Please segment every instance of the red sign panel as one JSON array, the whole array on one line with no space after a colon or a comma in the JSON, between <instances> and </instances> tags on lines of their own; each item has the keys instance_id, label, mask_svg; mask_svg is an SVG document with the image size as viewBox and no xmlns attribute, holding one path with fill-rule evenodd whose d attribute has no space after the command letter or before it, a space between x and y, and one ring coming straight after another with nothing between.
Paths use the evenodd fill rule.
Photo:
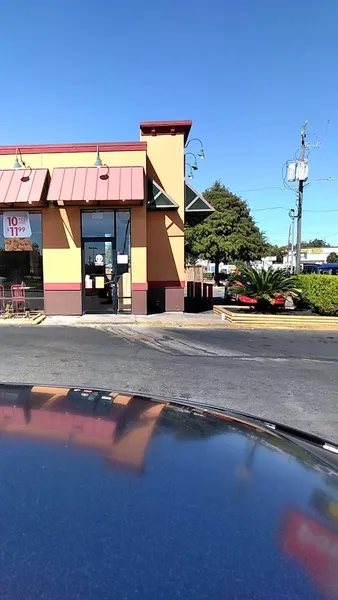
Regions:
<instances>
[{"instance_id":1,"label":"red sign panel","mask_svg":"<svg viewBox=\"0 0 338 600\"><path fill-rule=\"evenodd\" d=\"M338 534L330 530L308 517L296 511L290 511L287 515L283 535L283 550L290 556L302 564L305 569L315 582L317 587L325 596L331 600L338 600Z\"/></svg>"}]
</instances>

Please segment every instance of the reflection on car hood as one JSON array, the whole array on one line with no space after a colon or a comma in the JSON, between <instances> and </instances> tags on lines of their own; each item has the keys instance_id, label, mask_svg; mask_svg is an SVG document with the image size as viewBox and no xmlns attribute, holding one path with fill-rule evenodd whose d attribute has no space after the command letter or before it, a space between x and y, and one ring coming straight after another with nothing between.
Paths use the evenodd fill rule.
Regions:
<instances>
[{"instance_id":1,"label":"reflection on car hood","mask_svg":"<svg viewBox=\"0 0 338 600\"><path fill-rule=\"evenodd\" d=\"M146 397L95 390L2 385L0 389L0 466L1 498L0 509L1 543L0 550L1 598L30 599L157 599L213 599L338 598L338 476L334 467L317 455L260 423L233 413L210 411Z\"/></svg>"}]
</instances>

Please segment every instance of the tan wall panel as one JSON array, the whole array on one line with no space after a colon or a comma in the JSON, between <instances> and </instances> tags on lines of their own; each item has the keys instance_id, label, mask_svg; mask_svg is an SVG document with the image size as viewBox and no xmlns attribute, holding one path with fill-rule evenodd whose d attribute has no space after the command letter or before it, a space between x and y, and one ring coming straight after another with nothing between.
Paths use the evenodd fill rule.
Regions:
<instances>
[{"instance_id":1,"label":"tan wall panel","mask_svg":"<svg viewBox=\"0 0 338 600\"><path fill-rule=\"evenodd\" d=\"M155 174L156 173L158 182L179 206L178 211L183 219L184 217L184 140L183 135L170 136L171 135L142 136L142 140L147 141L147 154L148 158L147 167L147 172L150 177L156 179Z\"/></svg>"},{"instance_id":2,"label":"tan wall panel","mask_svg":"<svg viewBox=\"0 0 338 600\"><path fill-rule=\"evenodd\" d=\"M148 264L148 281L184 281L184 233L182 221L177 211L174 211L166 213L161 211L149 211L147 217Z\"/></svg>"},{"instance_id":3,"label":"tan wall panel","mask_svg":"<svg viewBox=\"0 0 338 600\"><path fill-rule=\"evenodd\" d=\"M146 205L131 208L131 271L132 283L138 283L147 282L147 216Z\"/></svg>"},{"instance_id":4,"label":"tan wall panel","mask_svg":"<svg viewBox=\"0 0 338 600\"><path fill-rule=\"evenodd\" d=\"M57 208L50 206L49 208L42 211L43 245L43 270L45 283L70 283L81 282L81 234L80 211L80 207Z\"/></svg>"},{"instance_id":5,"label":"tan wall panel","mask_svg":"<svg viewBox=\"0 0 338 600\"><path fill-rule=\"evenodd\" d=\"M179 206L179 210L164 212L160 211L148 212L147 217L148 271L148 281L184 281L184 139L183 135L158 135L156 136L141 136L142 140L147 142L147 174L158 182Z\"/></svg>"},{"instance_id":6,"label":"tan wall panel","mask_svg":"<svg viewBox=\"0 0 338 600\"><path fill-rule=\"evenodd\" d=\"M178 278L181 282L185 280L185 276L184 253L184 235L179 237L170 237L169 239L172 256L175 258L175 263L178 274ZM171 282L171 278L167 278L170 280Z\"/></svg>"}]
</instances>

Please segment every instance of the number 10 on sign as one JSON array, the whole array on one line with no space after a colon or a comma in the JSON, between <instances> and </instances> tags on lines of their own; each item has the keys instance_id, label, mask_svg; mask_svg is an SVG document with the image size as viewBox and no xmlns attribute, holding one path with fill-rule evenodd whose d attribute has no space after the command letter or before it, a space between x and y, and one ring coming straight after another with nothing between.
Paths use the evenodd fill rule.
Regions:
<instances>
[{"instance_id":1,"label":"number 10 on sign","mask_svg":"<svg viewBox=\"0 0 338 600\"><path fill-rule=\"evenodd\" d=\"M31 230L29 218L29 213L26 211L21 211L11 212L7 211L3 213L3 234L5 238L26 238L31 236Z\"/></svg>"}]
</instances>

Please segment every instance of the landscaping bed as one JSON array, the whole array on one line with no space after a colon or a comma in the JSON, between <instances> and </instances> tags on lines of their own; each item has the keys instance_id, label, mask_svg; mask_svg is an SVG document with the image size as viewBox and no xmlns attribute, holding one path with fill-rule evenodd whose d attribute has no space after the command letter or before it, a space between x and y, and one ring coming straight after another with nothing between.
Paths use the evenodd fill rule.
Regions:
<instances>
[{"instance_id":1,"label":"landscaping bed","mask_svg":"<svg viewBox=\"0 0 338 600\"><path fill-rule=\"evenodd\" d=\"M230 305L222 306L236 315L245 315L268 316L283 317L281 316L292 317L316 316L311 309L295 309L291 307L286 309L280 308L264 312L258 311L253 306Z\"/></svg>"},{"instance_id":2,"label":"landscaping bed","mask_svg":"<svg viewBox=\"0 0 338 600\"><path fill-rule=\"evenodd\" d=\"M264 328L287 329L299 329L338 330L338 317L316 315L310 310L291 310L287 309L278 311L274 313L260 313L248 307L235 306L235 307L218 305L213 307L213 312L223 320L233 324L247 328Z\"/></svg>"}]
</instances>

